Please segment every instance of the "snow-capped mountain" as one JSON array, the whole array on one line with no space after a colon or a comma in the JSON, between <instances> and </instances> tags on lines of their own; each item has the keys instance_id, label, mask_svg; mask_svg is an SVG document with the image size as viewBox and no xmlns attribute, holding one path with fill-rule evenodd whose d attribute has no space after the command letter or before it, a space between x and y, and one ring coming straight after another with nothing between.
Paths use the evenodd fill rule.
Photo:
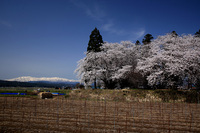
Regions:
<instances>
[{"instance_id":1,"label":"snow-capped mountain","mask_svg":"<svg viewBox=\"0 0 200 133\"><path fill-rule=\"evenodd\" d=\"M10 79L6 79L7 81L11 81L26 82L62 82L60 83L69 82L80 82L77 80L72 80L63 78L55 77L41 77L37 78L39 77L23 76L25 77L21 77Z\"/></svg>"}]
</instances>

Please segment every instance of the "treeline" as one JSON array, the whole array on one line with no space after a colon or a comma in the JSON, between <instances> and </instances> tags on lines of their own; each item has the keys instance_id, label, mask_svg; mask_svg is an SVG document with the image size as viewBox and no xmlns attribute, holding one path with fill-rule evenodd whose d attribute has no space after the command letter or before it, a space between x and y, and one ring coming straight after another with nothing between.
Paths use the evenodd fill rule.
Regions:
<instances>
[{"instance_id":1,"label":"treeline","mask_svg":"<svg viewBox=\"0 0 200 133\"><path fill-rule=\"evenodd\" d=\"M86 57L82 59L78 62L78 66L75 71L85 86L90 86L93 82L96 89L97 86L110 89L117 88L122 88L126 87L137 88L173 88L175 89L179 87L181 88L186 87L186 88L199 87L200 79L200 30L193 35L183 35L179 36L175 31L162 36L158 36L155 40L151 34L145 35L142 44L137 40L136 43L134 43L127 41L123 41L120 43L110 43L106 42L102 43L103 41L99 31L95 28L92 32L90 36L90 40L88 46Z\"/></svg>"},{"instance_id":2,"label":"treeline","mask_svg":"<svg viewBox=\"0 0 200 133\"><path fill-rule=\"evenodd\" d=\"M45 87L50 88L61 87L65 86L74 87L75 85L76 84L72 84L56 83L51 83L37 82L33 83L29 82L22 82L12 81L8 81L0 80L0 87Z\"/></svg>"}]
</instances>

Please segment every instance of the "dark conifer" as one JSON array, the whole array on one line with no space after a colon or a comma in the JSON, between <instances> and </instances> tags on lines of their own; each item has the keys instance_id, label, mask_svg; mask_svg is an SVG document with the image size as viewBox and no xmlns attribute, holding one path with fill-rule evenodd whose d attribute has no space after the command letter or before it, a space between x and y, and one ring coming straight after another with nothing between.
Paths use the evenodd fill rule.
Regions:
<instances>
[{"instance_id":1,"label":"dark conifer","mask_svg":"<svg viewBox=\"0 0 200 133\"><path fill-rule=\"evenodd\" d=\"M87 49L88 52L94 51L92 52L100 52L101 51L100 47L101 47L103 42L102 37L100 34L99 30L96 28L91 32L90 38Z\"/></svg>"},{"instance_id":2,"label":"dark conifer","mask_svg":"<svg viewBox=\"0 0 200 133\"><path fill-rule=\"evenodd\" d=\"M135 44L136 45L140 45L141 44L139 40L137 40Z\"/></svg>"},{"instance_id":3,"label":"dark conifer","mask_svg":"<svg viewBox=\"0 0 200 133\"><path fill-rule=\"evenodd\" d=\"M173 37L177 37L179 35L175 32L177 31L172 31L171 34Z\"/></svg>"},{"instance_id":4,"label":"dark conifer","mask_svg":"<svg viewBox=\"0 0 200 133\"><path fill-rule=\"evenodd\" d=\"M142 42L144 45L149 44L153 38L154 37L150 34L146 34L144 37L143 41Z\"/></svg>"},{"instance_id":5,"label":"dark conifer","mask_svg":"<svg viewBox=\"0 0 200 133\"><path fill-rule=\"evenodd\" d=\"M90 38L87 49L87 52L100 52L101 50L100 46L101 48L103 41L101 34L100 36L100 34L99 30L95 27L95 28L91 33ZM96 78L95 76L94 83L94 88L96 89L97 88L96 83Z\"/></svg>"},{"instance_id":6,"label":"dark conifer","mask_svg":"<svg viewBox=\"0 0 200 133\"><path fill-rule=\"evenodd\" d=\"M195 37L200 37L200 30L199 28L199 32L198 30L195 34Z\"/></svg>"}]
</instances>

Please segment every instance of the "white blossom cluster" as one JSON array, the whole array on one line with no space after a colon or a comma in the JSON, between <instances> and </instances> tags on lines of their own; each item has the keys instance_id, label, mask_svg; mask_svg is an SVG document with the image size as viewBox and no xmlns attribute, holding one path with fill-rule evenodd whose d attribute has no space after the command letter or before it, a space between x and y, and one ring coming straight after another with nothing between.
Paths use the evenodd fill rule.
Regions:
<instances>
[{"instance_id":1,"label":"white blossom cluster","mask_svg":"<svg viewBox=\"0 0 200 133\"><path fill-rule=\"evenodd\" d=\"M82 80L80 81L86 85L91 85L95 80L102 84L102 86L106 87L107 85L120 80L121 79L125 78L127 74L131 71L133 65L137 58L136 57L136 49L135 44L132 43L128 41L124 41L119 44L120 43L104 43L101 48L102 52L90 52L86 53L86 57L78 62L78 67L75 71L80 79Z\"/></svg>"},{"instance_id":2,"label":"white blossom cluster","mask_svg":"<svg viewBox=\"0 0 200 133\"><path fill-rule=\"evenodd\" d=\"M178 81L182 81L186 78L189 79L188 82L195 84L197 81L200 75L200 38L190 35L176 36L172 36L172 34L166 34L168 35L160 36L149 44L149 49L145 53L149 56L144 57L144 56L139 59L138 62L137 67L136 69L142 74L147 76L148 84L152 86L164 83L169 86L171 86L175 85Z\"/></svg>"},{"instance_id":3,"label":"white blossom cluster","mask_svg":"<svg viewBox=\"0 0 200 133\"><path fill-rule=\"evenodd\" d=\"M166 85L171 86L175 85L178 81L183 80L187 78L189 83L196 83L200 75L200 38L192 35L174 36L171 34L167 34L163 36L159 36L149 44L143 45L136 45L129 41L124 41L120 43L104 43L101 48L101 52L90 52L86 53L86 57L82 59L78 62L78 66L75 71L80 79L85 85L89 85L96 81L100 82L104 86L111 82L118 82L122 79L126 78L130 72L138 72L142 74L147 80L149 85L152 86L165 83Z\"/></svg>"}]
</instances>

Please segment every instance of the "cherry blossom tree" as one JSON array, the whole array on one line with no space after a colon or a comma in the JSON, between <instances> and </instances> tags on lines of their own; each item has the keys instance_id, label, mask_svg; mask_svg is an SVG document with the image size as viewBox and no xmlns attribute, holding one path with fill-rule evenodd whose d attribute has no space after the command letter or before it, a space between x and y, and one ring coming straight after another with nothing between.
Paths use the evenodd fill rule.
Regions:
<instances>
[{"instance_id":1,"label":"cherry blossom tree","mask_svg":"<svg viewBox=\"0 0 200 133\"><path fill-rule=\"evenodd\" d=\"M155 87L160 85L172 88L176 88L182 85L184 80L186 80L188 84L188 88L191 88L191 84L196 84L200 81L199 76L200 78L200 38L196 36L190 35L186 35L178 36L175 31L171 33L163 36L159 36L146 45L136 45L128 41L124 41L120 43L109 43L107 42L102 45L99 52L95 52L91 51L86 53L86 57L82 59L78 62L78 66L75 71L81 80L86 86L91 85L95 80L105 88L109 88L110 89L118 87L125 87L122 82L126 81L131 80L135 82L140 82L137 78L143 81L142 76L148 81L148 85Z\"/></svg>"},{"instance_id":2,"label":"cherry blossom tree","mask_svg":"<svg viewBox=\"0 0 200 133\"><path fill-rule=\"evenodd\" d=\"M120 87L120 80L125 79L127 75L131 70L134 64L135 66L136 64L136 57L137 59L136 50L137 50L135 44L132 43L128 41L124 41L119 44L120 43L104 43L101 48L101 52L90 52L86 54L87 56L83 59L78 62L78 66L76 70L75 71L81 80L86 86L92 84L95 78L99 82L106 88L110 88Z\"/></svg>"},{"instance_id":3,"label":"cherry blossom tree","mask_svg":"<svg viewBox=\"0 0 200 133\"><path fill-rule=\"evenodd\" d=\"M161 84L165 84L168 86L175 87L182 81L187 77L189 79L187 83L196 83L197 80L200 72L199 73L200 63L200 56L199 52L200 48L200 39L195 37L191 35L177 36L173 36L173 34L166 34L168 35L160 36L149 44L149 49L150 50L146 51L146 55L141 57L138 62L137 67L137 71L141 72L144 76L147 76L148 84L152 86Z\"/></svg>"}]
</instances>

